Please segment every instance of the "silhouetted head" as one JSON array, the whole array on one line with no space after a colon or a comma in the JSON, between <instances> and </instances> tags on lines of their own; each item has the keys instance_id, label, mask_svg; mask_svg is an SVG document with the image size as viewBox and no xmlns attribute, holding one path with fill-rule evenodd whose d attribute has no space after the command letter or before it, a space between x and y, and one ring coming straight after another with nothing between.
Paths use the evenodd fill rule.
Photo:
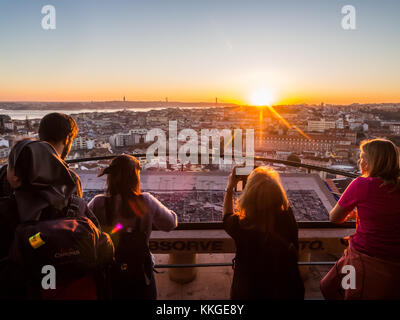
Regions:
<instances>
[{"instance_id":1,"label":"silhouetted head","mask_svg":"<svg viewBox=\"0 0 400 320\"><path fill-rule=\"evenodd\" d=\"M109 166L103 170L103 171L99 176L107 174L107 181L106 194L112 198L115 198L115 196L120 195L122 199L123 210L121 213L125 218L129 218L132 212L135 214L140 215L135 208L134 202L137 200L137 196L141 195L140 184L140 168L141 170L140 162L135 157L128 155L120 155L113 159Z\"/></svg>"},{"instance_id":2,"label":"silhouetted head","mask_svg":"<svg viewBox=\"0 0 400 320\"><path fill-rule=\"evenodd\" d=\"M276 220L276 216L287 210L289 207L289 203L284 189L281 184L279 174L272 168L262 166L255 168L249 176L245 187L241 195L237 204L237 213L242 221L247 227L257 229L268 233L272 231Z\"/></svg>"},{"instance_id":3,"label":"silhouetted head","mask_svg":"<svg viewBox=\"0 0 400 320\"><path fill-rule=\"evenodd\" d=\"M361 151L359 163L361 172L363 176L372 177L379 177L386 183L393 183L399 186L400 168L400 158L397 146L391 141L384 139L374 139L363 141L360 146Z\"/></svg>"},{"instance_id":4,"label":"silhouetted head","mask_svg":"<svg viewBox=\"0 0 400 320\"><path fill-rule=\"evenodd\" d=\"M40 122L39 129L39 139L50 143L56 150L60 155L62 159L65 159L69 152L73 141L76 137L78 133L78 129L77 125L75 121L71 116L61 113L50 113L43 117Z\"/></svg>"}]
</instances>

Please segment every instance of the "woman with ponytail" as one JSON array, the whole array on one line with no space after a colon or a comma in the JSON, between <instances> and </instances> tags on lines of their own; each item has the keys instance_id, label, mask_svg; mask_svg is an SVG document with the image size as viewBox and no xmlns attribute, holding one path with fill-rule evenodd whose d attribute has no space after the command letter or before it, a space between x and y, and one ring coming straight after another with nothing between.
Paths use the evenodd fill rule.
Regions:
<instances>
[{"instance_id":1,"label":"woman with ponytail","mask_svg":"<svg viewBox=\"0 0 400 320\"><path fill-rule=\"evenodd\" d=\"M106 174L107 176L106 190L104 194L97 195L91 200L88 206L97 217L105 231L109 231L112 235L114 241L116 236L125 234L124 230L130 230L141 235L144 250L150 255L148 248L150 235L153 226L162 231L169 231L173 229L177 226L177 217L176 213L166 207L152 195L146 192L141 192L140 185L140 163L135 157L127 155L121 155L113 159L111 163L99 176ZM147 285L143 288L137 285L117 291L122 292L118 297L113 293L113 298L118 299L156 299L156 289L154 275L150 266L151 271L150 274L146 274L146 279ZM118 255L118 244L116 243L116 255ZM134 249L128 248L128 252L134 252ZM132 257L133 260L140 259L137 257ZM141 255L140 247L138 253ZM121 238L119 242L121 245Z\"/></svg>"}]
</instances>

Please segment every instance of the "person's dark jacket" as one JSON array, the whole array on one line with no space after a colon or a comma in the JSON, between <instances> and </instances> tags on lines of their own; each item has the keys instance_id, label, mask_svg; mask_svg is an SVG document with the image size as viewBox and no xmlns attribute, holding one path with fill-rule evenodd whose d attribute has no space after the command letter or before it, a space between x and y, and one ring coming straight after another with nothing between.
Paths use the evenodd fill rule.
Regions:
<instances>
[{"instance_id":1,"label":"person's dark jacket","mask_svg":"<svg viewBox=\"0 0 400 320\"><path fill-rule=\"evenodd\" d=\"M7 179L7 169L8 165L6 164L0 168L0 197L12 196L13 191Z\"/></svg>"},{"instance_id":2,"label":"person's dark jacket","mask_svg":"<svg viewBox=\"0 0 400 320\"><path fill-rule=\"evenodd\" d=\"M8 164L4 164L0 169L0 197L5 197L10 196L13 194L13 190L10 185L7 179L7 170ZM60 159L63 163L68 169L71 175L75 181L76 187L75 194L80 197L82 198L82 187L81 182L79 177L73 170L69 168L67 163L63 160L60 157Z\"/></svg>"},{"instance_id":3,"label":"person's dark jacket","mask_svg":"<svg viewBox=\"0 0 400 320\"><path fill-rule=\"evenodd\" d=\"M17 203L20 222L39 220L43 210L46 208L51 207L57 210L61 210L66 207L72 194L77 194L80 184L77 186L77 175L71 171L60 157L56 151L49 143L42 141L28 141L18 145L11 151L16 154L12 157L15 163L9 164L15 169L15 173L20 179L22 183L21 187L15 190L14 193ZM98 222L94 215L90 215L96 225L99 226ZM82 205L86 204L82 200Z\"/></svg>"},{"instance_id":4,"label":"person's dark jacket","mask_svg":"<svg viewBox=\"0 0 400 320\"><path fill-rule=\"evenodd\" d=\"M297 224L290 208L277 217L278 218L273 229L274 233L267 234L254 228L250 229L245 228L237 215L231 214L226 214L223 220L224 230L234 239L236 247L236 256L234 260L234 273L231 290L231 299L248 299L252 300L261 299L304 299L304 287L298 267L298 231Z\"/></svg>"}]
</instances>

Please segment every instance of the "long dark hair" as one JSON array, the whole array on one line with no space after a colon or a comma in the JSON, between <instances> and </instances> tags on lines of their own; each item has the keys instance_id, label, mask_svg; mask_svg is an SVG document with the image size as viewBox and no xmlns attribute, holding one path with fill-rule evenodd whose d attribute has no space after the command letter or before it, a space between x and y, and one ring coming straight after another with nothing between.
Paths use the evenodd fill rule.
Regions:
<instances>
[{"instance_id":1,"label":"long dark hair","mask_svg":"<svg viewBox=\"0 0 400 320\"><path fill-rule=\"evenodd\" d=\"M116 206L115 205L116 196L120 196L122 201L121 206L121 216L128 219L137 216L141 217L144 213L140 199L141 192L140 187L140 162L135 157L128 155L120 155L112 160L111 164L101 174L107 174L107 180L106 195L111 198L111 206L114 210ZM115 217L115 213L113 212L113 217Z\"/></svg>"}]
</instances>

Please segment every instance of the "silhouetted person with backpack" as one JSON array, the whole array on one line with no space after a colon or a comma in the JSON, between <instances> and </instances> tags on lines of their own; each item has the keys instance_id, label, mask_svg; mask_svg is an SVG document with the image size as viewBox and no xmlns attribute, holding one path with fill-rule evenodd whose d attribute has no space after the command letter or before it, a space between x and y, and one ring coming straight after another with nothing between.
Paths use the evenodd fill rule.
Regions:
<instances>
[{"instance_id":1,"label":"silhouetted person with backpack","mask_svg":"<svg viewBox=\"0 0 400 320\"><path fill-rule=\"evenodd\" d=\"M112 160L111 164L100 175L107 174L107 186L105 194L95 196L89 203L89 207L98 218L103 229L110 231L115 245L115 262L110 271L110 290L112 299L156 299L157 295L156 286L153 270L153 262L149 247L149 240L153 225L159 230L169 231L177 227L177 215L166 207L149 193L141 192L140 185L140 163L135 157L127 155L121 155Z\"/></svg>"},{"instance_id":2,"label":"silhouetted person with backpack","mask_svg":"<svg viewBox=\"0 0 400 320\"><path fill-rule=\"evenodd\" d=\"M7 178L14 191L10 197L0 198L1 220L8 220L7 228L12 236L7 238L8 255L3 251L0 266L0 296L10 298L18 291L16 298L33 299L100 299L104 285L97 281L98 271L113 260L113 245L108 235L102 232L98 221L82 199L76 195L77 186L75 178L52 146L46 142L27 139L17 143L10 152L7 171ZM48 290L41 285L42 269L46 265L53 266L57 275L54 287Z\"/></svg>"},{"instance_id":3,"label":"silhouetted person with backpack","mask_svg":"<svg viewBox=\"0 0 400 320\"><path fill-rule=\"evenodd\" d=\"M231 299L304 299L304 286L298 268L298 230L296 222L277 172L271 168L259 167L253 170L249 177L235 209L233 205L233 191L240 179L236 174L236 166L230 175L224 200L223 213L223 223L225 231L234 239L236 246L236 256L234 260L234 273L231 290Z\"/></svg>"}]
</instances>

